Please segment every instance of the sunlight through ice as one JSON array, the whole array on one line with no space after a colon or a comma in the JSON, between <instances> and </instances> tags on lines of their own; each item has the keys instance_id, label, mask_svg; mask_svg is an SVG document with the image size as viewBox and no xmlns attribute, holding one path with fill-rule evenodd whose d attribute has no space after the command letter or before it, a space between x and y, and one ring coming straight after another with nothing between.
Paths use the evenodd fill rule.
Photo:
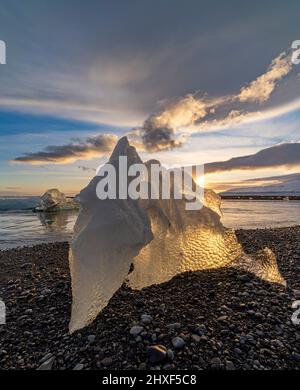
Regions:
<instances>
[{"instance_id":1,"label":"sunlight through ice","mask_svg":"<svg viewBox=\"0 0 300 390\"><path fill-rule=\"evenodd\" d=\"M71 245L69 257L72 282L72 290L73 298L71 319L69 329L73 332L90 324L107 304L112 296L122 285L125 280L131 288L138 289L155 284L166 282L179 273L230 266L250 272L267 281L286 284L279 272L274 254L268 248L252 255L246 255L238 242L234 231L224 228L220 220L221 214L220 207L221 201L218 195L209 189L204 191L204 206L199 210L185 210L185 199L132 200L132 199L98 200L95 190L101 177L95 176L89 184L79 195L81 208L74 230L74 237ZM109 162L115 166L118 173L118 156L127 156L129 165L142 162L134 147L130 146L126 137L120 139L113 152ZM149 170L151 161L145 164ZM132 264L134 269L129 273Z\"/></svg>"}]
</instances>

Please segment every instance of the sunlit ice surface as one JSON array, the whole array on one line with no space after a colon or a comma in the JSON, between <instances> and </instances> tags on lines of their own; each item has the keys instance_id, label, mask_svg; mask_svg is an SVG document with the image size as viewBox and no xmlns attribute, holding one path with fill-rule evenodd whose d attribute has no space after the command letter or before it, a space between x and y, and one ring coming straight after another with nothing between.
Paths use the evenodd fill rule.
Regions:
<instances>
[{"instance_id":1,"label":"sunlit ice surface","mask_svg":"<svg viewBox=\"0 0 300 390\"><path fill-rule=\"evenodd\" d=\"M72 292L73 298L71 319L69 329L73 332L91 323L107 304L114 293L126 281L131 288L138 289L154 284L166 282L179 273L230 266L250 272L267 281L286 284L279 272L274 254L268 248L250 256L244 253L233 230L226 229L221 222L221 198L211 190L205 190L204 206L198 210L188 211L185 207L185 199L134 200L130 199L99 200L96 195L96 187L101 178L96 176L80 194L81 210L74 231L74 238L70 247L70 266L72 281ZM127 156L130 165L141 162L136 150L130 146L126 137L120 139L110 159L110 164L117 164L118 156ZM134 269L129 273L132 264Z\"/></svg>"}]
</instances>

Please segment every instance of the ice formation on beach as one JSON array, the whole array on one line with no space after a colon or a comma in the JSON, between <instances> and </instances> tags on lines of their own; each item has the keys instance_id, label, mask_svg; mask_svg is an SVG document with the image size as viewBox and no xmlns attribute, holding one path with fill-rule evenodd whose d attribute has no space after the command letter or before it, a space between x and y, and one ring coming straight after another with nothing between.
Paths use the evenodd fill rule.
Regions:
<instances>
[{"instance_id":1,"label":"ice formation on beach","mask_svg":"<svg viewBox=\"0 0 300 390\"><path fill-rule=\"evenodd\" d=\"M67 198L64 193L61 192L57 189L48 189L42 196L40 201L38 205L35 209L35 211L40 212L62 211L67 210L71 210L78 209L79 206L77 201L74 199Z\"/></svg>"},{"instance_id":2,"label":"ice formation on beach","mask_svg":"<svg viewBox=\"0 0 300 390\"><path fill-rule=\"evenodd\" d=\"M250 272L265 280L283 284L285 283L279 272L274 254L268 248L253 255L245 254L233 230L225 229L221 222L220 197L211 190L205 190L203 202L204 206L199 210L186 210L184 199L131 200L131 199L99 200L96 194L96 188L101 177L95 176L90 183L80 194L81 209L74 230L74 237L71 245L69 258L72 281L72 291L73 297L70 333L91 323L102 309L107 305L111 297L120 287L126 281L131 288L138 289L167 281L179 273L230 266ZM142 162L135 149L130 145L125 137L120 139L109 161L118 169L118 156L127 156L129 165ZM151 165L151 161L145 164L148 169Z\"/></svg>"}]
</instances>

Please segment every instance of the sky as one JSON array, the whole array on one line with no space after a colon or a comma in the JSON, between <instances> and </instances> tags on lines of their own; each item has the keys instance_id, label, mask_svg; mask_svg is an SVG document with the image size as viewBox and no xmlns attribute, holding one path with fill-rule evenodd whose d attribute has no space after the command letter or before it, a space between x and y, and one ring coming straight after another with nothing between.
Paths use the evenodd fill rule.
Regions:
<instances>
[{"instance_id":1,"label":"sky","mask_svg":"<svg viewBox=\"0 0 300 390\"><path fill-rule=\"evenodd\" d=\"M41 194L49 188L57 188L68 194L75 194L89 182L99 164L105 162L118 138L126 134L144 159L155 158L168 166L223 162L236 157L254 155L259 151L271 148L274 158L270 166L258 167L254 164L244 171L240 167L209 173L207 183L226 183L300 173L299 164L273 164L279 151L273 146L287 143L292 145L299 142L300 96L300 66L292 63L291 42L300 39L300 4L298 0L281 1L199 0L110 0L88 0L84 2L77 0L2 0L0 11L0 39L6 43L6 65L0 65L0 194Z\"/></svg>"}]
</instances>

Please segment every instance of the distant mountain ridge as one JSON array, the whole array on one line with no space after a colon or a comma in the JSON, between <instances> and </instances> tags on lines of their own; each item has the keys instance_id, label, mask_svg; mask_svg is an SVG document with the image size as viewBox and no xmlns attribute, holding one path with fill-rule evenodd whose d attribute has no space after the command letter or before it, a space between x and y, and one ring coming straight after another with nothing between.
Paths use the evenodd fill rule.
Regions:
<instances>
[{"instance_id":1,"label":"distant mountain ridge","mask_svg":"<svg viewBox=\"0 0 300 390\"><path fill-rule=\"evenodd\" d=\"M285 166L293 167L300 166L300 142L294 142L290 143L283 143L262 150L252 155L241 156L232 158L226 161L213 162L205 164L205 174L220 172L223 172L235 170L250 170L271 168Z\"/></svg>"},{"instance_id":2,"label":"distant mountain ridge","mask_svg":"<svg viewBox=\"0 0 300 390\"><path fill-rule=\"evenodd\" d=\"M259 195L266 195L264 194L273 195L300 195L300 173L293 174L259 179L253 179L245 181L249 182L249 186L244 186L239 188L235 188L222 192L222 194L228 194ZM255 182L259 180L266 182L269 181L273 184L260 185L262 186L252 185L251 187L251 182ZM273 185L274 181L278 181L279 182Z\"/></svg>"}]
</instances>

